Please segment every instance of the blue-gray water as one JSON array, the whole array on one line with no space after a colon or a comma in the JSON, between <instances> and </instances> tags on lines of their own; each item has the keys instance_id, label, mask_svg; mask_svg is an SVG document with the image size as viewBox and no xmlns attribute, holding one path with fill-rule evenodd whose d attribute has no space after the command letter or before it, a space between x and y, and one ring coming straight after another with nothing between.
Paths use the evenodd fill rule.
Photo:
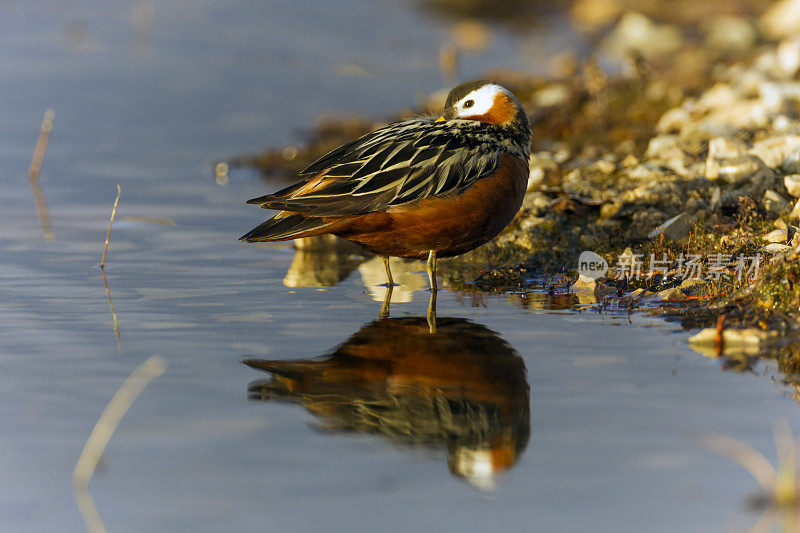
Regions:
<instances>
[{"instance_id":1,"label":"blue-gray water","mask_svg":"<svg viewBox=\"0 0 800 533\"><path fill-rule=\"evenodd\" d=\"M71 490L71 473L92 426L125 377L150 355L163 355L169 368L139 396L113 437L89 488L108 531L478 531L690 531L743 530L757 518L744 510L744 500L757 486L743 469L698 447L696 432L711 431L740 438L775 459L771 432L778 420L789 420L797 431L797 402L764 366L751 375L720 371L720 363L689 350L686 331L658 319L518 308L507 296L487 296L476 306L469 296L440 291L438 316L463 318L494 332L522 358L530 390L529 440L496 491L483 493L449 474L445 448L397 445L380 436L315 430L323 421L298 404L247 401L247 385L268 375L240 364L243 358L300 359L327 353L377 317L373 271L364 267L333 288L289 288L282 282L295 254L288 246L254 247L236 239L265 216L243 202L271 187L250 173L234 173L226 188L215 185L209 167L217 158L290 142L321 113L334 111L380 117L413 103L416 93L442 87L436 56L449 28L400 1L274 2L267 5L241 1L104 2L4 1L0 6L0 531L82 531L85 527ZM26 175L43 112L53 107L56 120L41 177L55 239L45 242ZM490 50L464 59L462 77L475 77L490 66L525 66L517 51L529 36L495 32ZM99 263L116 182L124 188L105 271L120 329L119 345ZM425 316L428 292L418 291L394 301L392 316ZM372 77L342 76L339 65L360 64ZM405 285L424 287L424 277L410 272ZM543 42L559 42L563 35L536 35Z\"/></svg>"}]
</instances>

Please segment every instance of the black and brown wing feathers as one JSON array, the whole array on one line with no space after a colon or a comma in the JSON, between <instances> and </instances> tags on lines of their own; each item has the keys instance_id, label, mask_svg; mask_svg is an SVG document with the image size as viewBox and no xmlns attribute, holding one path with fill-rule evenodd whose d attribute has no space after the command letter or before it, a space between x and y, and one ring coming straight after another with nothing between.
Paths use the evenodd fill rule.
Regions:
<instances>
[{"instance_id":1,"label":"black and brown wing feathers","mask_svg":"<svg viewBox=\"0 0 800 533\"><path fill-rule=\"evenodd\" d=\"M300 173L305 179L299 183L273 194L253 199L247 203L257 203L266 208L303 213L310 216L342 216L385 210L392 206L413 202L434 195L444 195L461 192L494 170L500 150L487 134L474 134L475 127L468 128L419 119L389 125L339 148L325 156Z\"/></svg>"}]
</instances>

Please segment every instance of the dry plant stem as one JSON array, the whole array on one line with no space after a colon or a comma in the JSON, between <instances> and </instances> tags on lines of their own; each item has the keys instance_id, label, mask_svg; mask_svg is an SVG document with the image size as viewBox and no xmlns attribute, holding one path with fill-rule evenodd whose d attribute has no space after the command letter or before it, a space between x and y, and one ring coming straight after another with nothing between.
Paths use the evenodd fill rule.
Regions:
<instances>
[{"instance_id":1,"label":"dry plant stem","mask_svg":"<svg viewBox=\"0 0 800 533\"><path fill-rule=\"evenodd\" d=\"M150 381L162 374L166 369L166 362L161 356L153 356L145 361L131 373L129 377L124 381L99 418L90 435L76 464L73 474L73 488L82 489L86 488L103 453L106 446L123 417L134 401Z\"/></svg>"},{"instance_id":2,"label":"dry plant stem","mask_svg":"<svg viewBox=\"0 0 800 533\"><path fill-rule=\"evenodd\" d=\"M86 527L88 533L106 533L107 531L91 494L86 487L82 488L74 488L73 493L80 512L85 523Z\"/></svg>"},{"instance_id":3,"label":"dry plant stem","mask_svg":"<svg viewBox=\"0 0 800 533\"><path fill-rule=\"evenodd\" d=\"M54 240L48 209L39 180L39 175L53 125L54 114L53 110L47 110L45 113L29 170L29 183L35 198L39 219L46 241L50 242Z\"/></svg>"},{"instance_id":4,"label":"dry plant stem","mask_svg":"<svg viewBox=\"0 0 800 533\"><path fill-rule=\"evenodd\" d=\"M779 504L790 505L796 504L798 499L797 460L797 450L796 443L789 426L788 422L784 421L774 429L774 436L778 457L778 466L776 476L776 485L774 491L774 498Z\"/></svg>"},{"instance_id":5,"label":"dry plant stem","mask_svg":"<svg viewBox=\"0 0 800 533\"><path fill-rule=\"evenodd\" d=\"M104 268L105 260L108 248L110 237L111 227L113 223L121 193L121 189L119 184L117 184L117 193L113 207L107 231L105 242L104 250L100 265L101 268Z\"/></svg>"},{"instance_id":6,"label":"dry plant stem","mask_svg":"<svg viewBox=\"0 0 800 533\"><path fill-rule=\"evenodd\" d=\"M118 352L121 352L121 335L118 321L118 317L115 311L104 269L101 269L101 273L108 299L113 320L113 326L115 334L117 341Z\"/></svg>"}]
</instances>

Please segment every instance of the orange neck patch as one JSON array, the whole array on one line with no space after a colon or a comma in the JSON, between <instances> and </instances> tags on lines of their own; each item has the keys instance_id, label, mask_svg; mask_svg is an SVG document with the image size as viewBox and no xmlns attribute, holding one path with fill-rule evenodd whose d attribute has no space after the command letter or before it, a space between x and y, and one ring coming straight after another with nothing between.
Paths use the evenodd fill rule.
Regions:
<instances>
[{"instance_id":1,"label":"orange neck patch","mask_svg":"<svg viewBox=\"0 0 800 533\"><path fill-rule=\"evenodd\" d=\"M467 120L474 120L493 124L502 125L510 123L515 117L517 113L517 107L515 103L509 95L502 91L495 95L493 103L490 109L485 114L462 117Z\"/></svg>"}]
</instances>

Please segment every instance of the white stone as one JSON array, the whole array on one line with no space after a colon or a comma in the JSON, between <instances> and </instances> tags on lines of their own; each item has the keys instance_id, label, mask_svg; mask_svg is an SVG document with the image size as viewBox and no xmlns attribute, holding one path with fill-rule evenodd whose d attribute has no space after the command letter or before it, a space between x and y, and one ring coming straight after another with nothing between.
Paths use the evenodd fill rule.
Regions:
<instances>
[{"instance_id":1,"label":"white stone","mask_svg":"<svg viewBox=\"0 0 800 533\"><path fill-rule=\"evenodd\" d=\"M772 214L779 215L783 214L790 209L790 203L776 192L772 190L766 190L763 200L765 209Z\"/></svg>"},{"instance_id":2,"label":"white stone","mask_svg":"<svg viewBox=\"0 0 800 533\"><path fill-rule=\"evenodd\" d=\"M683 37L680 29L675 26L656 24L646 16L640 13L629 12L624 15L608 37L602 42L602 48L607 52L618 57L626 57L633 50L637 51L646 57L653 58L669 54L679 49L683 43Z\"/></svg>"},{"instance_id":3,"label":"white stone","mask_svg":"<svg viewBox=\"0 0 800 533\"><path fill-rule=\"evenodd\" d=\"M776 65L785 78L792 78L800 68L800 39L793 37L782 41L778 46L776 52Z\"/></svg>"},{"instance_id":4,"label":"white stone","mask_svg":"<svg viewBox=\"0 0 800 533\"><path fill-rule=\"evenodd\" d=\"M792 174L784 177L784 183L786 188L790 195L796 198L800 196L800 175L796 174Z\"/></svg>"},{"instance_id":5,"label":"white stone","mask_svg":"<svg viewBox=\"0 0 800 533\"><path fill-rule=\"evenodd\" d=\"M767 38L774 39L779 39L800 33L800 0L780 0L770 6L770 7L761 17L759 21L759 28Z\"/></svg>"},{"instance_id":6,"label":"white stone","mask_svg":"<svg viewBox=\"0 0 800 533\"><path fill-rule=\"evenodd\" d=\"M783 164L787 156L793 152L800 150L800 135L786 135L769 138L755 143L750 153L759 157L768 168L777 168Z\"/></svg>"},{"instance_id":7,"label":"white stone","mask_svg":"<svg viewBox=\"0 0 800 533\"><path fill-rule=\"evenodd\" d=\"M786 243L788 239L788 233L787 229L776 229L761 238L770 243Z\"/></svg>"}]
</instances>

